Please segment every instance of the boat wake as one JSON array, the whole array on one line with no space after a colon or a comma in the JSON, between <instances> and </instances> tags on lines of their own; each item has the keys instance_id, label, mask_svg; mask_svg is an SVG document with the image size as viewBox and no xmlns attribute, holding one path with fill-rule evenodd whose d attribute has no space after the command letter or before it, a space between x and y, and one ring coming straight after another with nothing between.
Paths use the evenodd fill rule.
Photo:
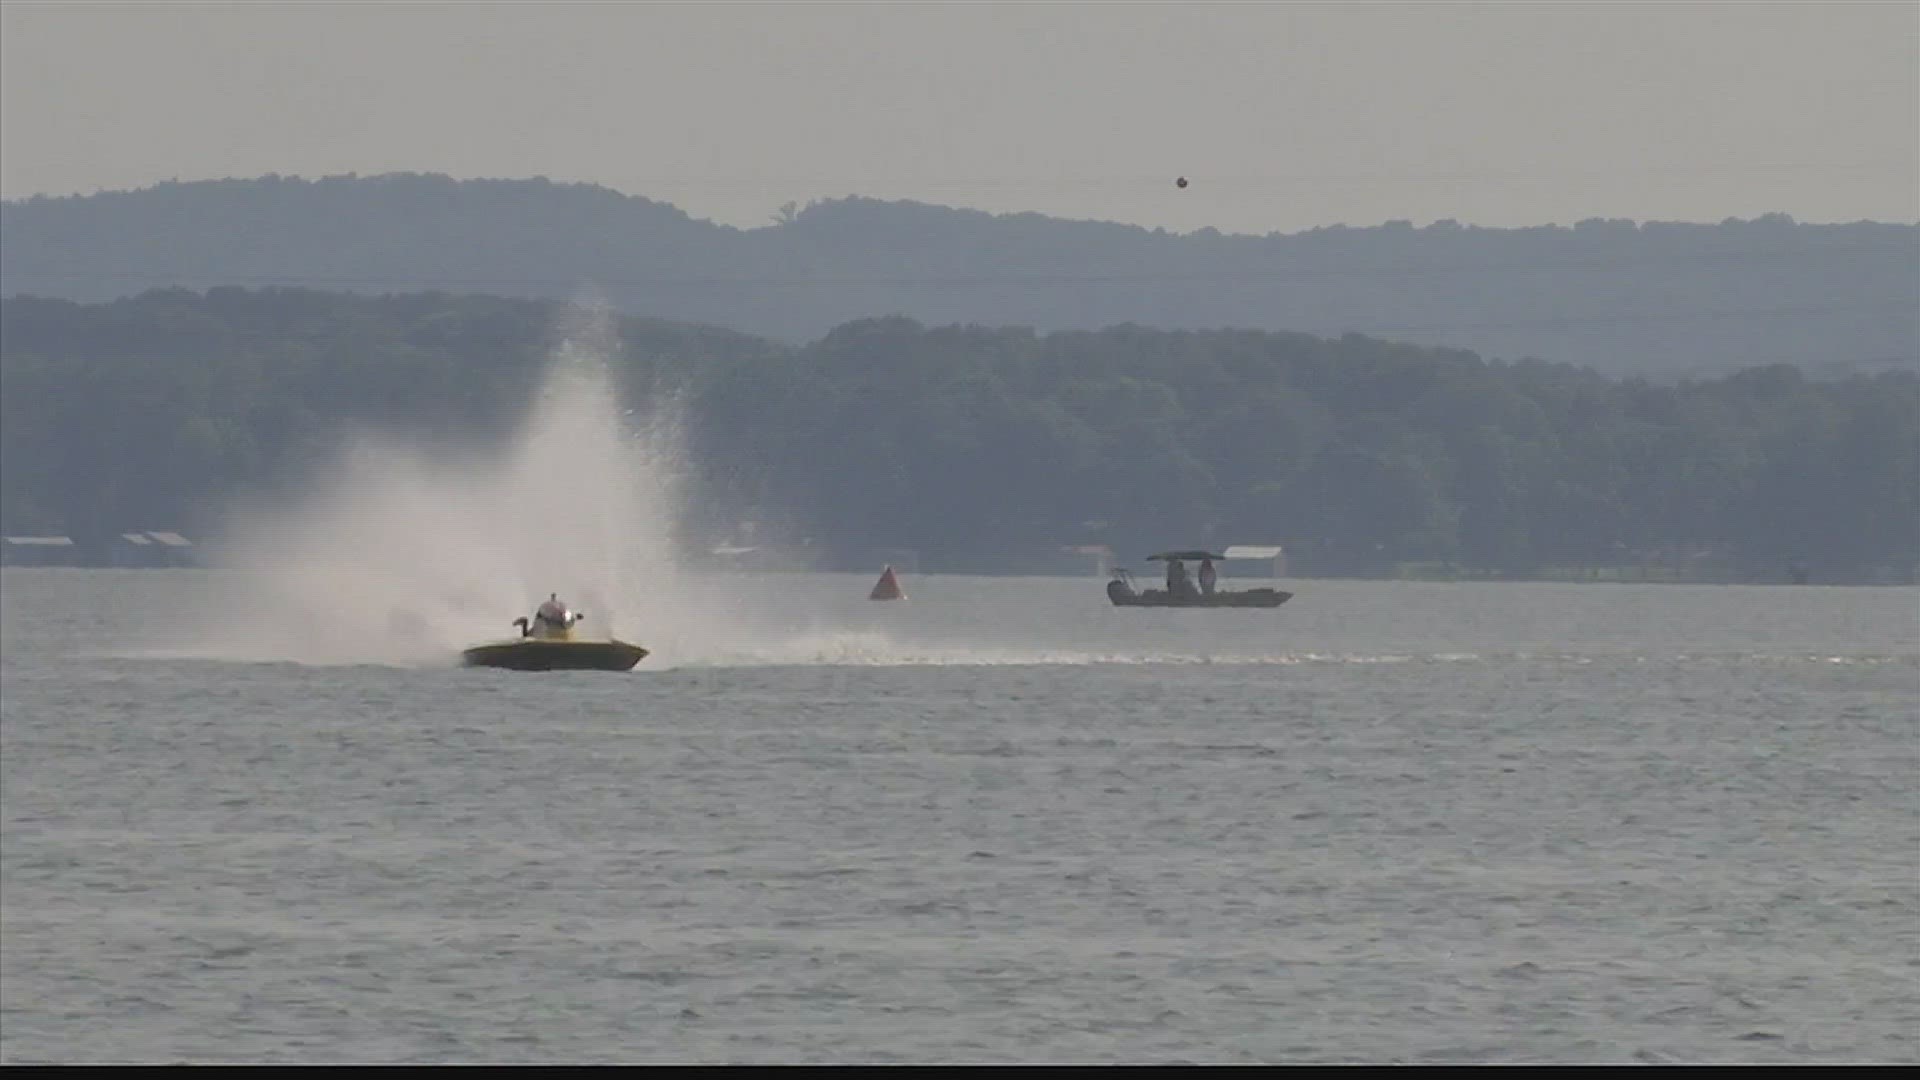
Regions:
<instances>
[{"instance_id":1,"label":"boat wake","mask_svg":"<svg viewBox=\"0 0 1920 1080\"><path fill-rule=\"evenodd\" d=\"M783 643L718 650L659 665L663 668L763 667L782 666L913 667L1017 667L1201 665L1260 666L1451 663L1473 662L1483 658L1473 654L1401 655L1338 654L1304 652L1219 654L1161 650L1087 650L1064 648L987 648L963 645L920 645L896 642L881 635L851 632L801 635Z\"/></svg>"}]
</instances>

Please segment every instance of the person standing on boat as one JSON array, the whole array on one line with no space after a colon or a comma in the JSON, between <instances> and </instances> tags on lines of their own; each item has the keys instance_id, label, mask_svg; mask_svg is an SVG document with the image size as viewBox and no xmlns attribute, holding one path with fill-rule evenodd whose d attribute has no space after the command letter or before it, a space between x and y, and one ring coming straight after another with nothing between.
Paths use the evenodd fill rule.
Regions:
<instances>
[{"instance_id":1,"label":"person standing on boat","mask_svg":"<svg viewBox=\"0 0 1920 1080\"><path fill-rule=\"evenodd\" d=\"M1217 577L1217 573L1211 558L1203 558L1198 573L1198 581L1202 595L1210 596L1214 594Z\"/></svg>"},{"instance_id":2,"label":"person standing on boat","mask_svg":"<svg viewBox=\"0 0 1920 1080\"><path fill-rule=\"evenodd\" d=\"M1189 587L1184 564L1179 558L1170 558L1168 562L1166 584L1169 595L1176 598L1184 596Z\"/></svg>"}]
</instances>

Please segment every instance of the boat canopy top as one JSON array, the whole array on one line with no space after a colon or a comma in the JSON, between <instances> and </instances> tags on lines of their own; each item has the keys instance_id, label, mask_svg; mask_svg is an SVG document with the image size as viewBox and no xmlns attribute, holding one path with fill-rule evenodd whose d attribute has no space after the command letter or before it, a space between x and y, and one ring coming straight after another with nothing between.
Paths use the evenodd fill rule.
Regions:
<instances>
[{"instance_id":1,"label":"boat canopy top","mask_svg":"<svg viewBox=\"0 0 1920 1080\"><path fill-rule=\"evenodd\" d=\"M1160 552L1147 557L1149 561L1167 561L1171 560L1194 561L1209 559L1218 561L1231 559L1250 560L1274 559L1283 551L1282 547L1277 545L1233 545L1225 548L1222 554L1197 549Z\"/></svg>"}]
</instances>

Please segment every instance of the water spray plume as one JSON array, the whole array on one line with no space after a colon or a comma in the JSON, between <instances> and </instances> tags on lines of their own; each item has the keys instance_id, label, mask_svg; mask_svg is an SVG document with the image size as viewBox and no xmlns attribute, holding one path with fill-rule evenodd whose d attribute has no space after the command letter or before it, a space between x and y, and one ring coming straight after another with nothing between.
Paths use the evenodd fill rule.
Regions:
<instances>
[{"instance_id":1,"label":"water spray plume","mask_svg":"<svg viewBox=\"0 0 1920 1080\"><path fill-rule=\"evenodd\" d=\"M217 566L240 571L241 595L221 597L208 646L219 655L316 663L433 663L468 645L513 635L509 623L553 592L586 615L584 635L632 639L658 651L682 613L697 600L677 568L675 525L680 518L680 425L672 402L653 402L645 415L621 409L611 365L619 350L614 317L603 306L574 304L563 312L546 382L517 436L503 452L480 454L404 444L388 435L354 438L306 502L289 510L255 510L236 513Z\"/></svg>"}]
</instances>

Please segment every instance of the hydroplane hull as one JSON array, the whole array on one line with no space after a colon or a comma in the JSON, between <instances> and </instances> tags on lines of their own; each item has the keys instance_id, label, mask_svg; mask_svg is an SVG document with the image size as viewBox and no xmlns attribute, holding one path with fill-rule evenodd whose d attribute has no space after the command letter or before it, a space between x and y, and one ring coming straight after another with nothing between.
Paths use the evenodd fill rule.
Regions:
<instances>
[{"instance_id":1,"label":"hydroplane hull","mask_svg":"<svg viewBox=\"0 0 1920 1080\"><path fill-rule=\"evenodd\" d=\"M591 670L610 671L628 671L650 652L641 646L619 641L546 640L535 638L476 646L463 651L463 664L469 667L485 667L522 671Z\"/></svg>"}]
</instances>

